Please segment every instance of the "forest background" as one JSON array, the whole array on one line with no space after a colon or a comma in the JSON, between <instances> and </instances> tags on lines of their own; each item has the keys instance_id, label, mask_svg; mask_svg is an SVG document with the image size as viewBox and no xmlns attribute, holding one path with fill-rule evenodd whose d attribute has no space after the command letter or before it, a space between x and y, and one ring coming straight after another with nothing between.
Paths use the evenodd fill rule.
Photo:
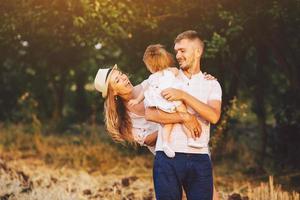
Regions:
<instances>
[{"instance_id":1,"label":"forest background","mask_svg":"<svg viewBox=\"0 0 300 200\"><path fill-rule=\"evenodd\" d=\"M255 184L264 181L273 180L287 191L300 191L300 74L300 33L300 0L260 0L244 1L222 0L98 0L0 0L0 131L0 158L6 167L19 168L40 161L46 166L58 169L62 167L79 168L91 173L97 171L107 175L113 166L120 166L120 174L126 174L126 164L122 169L123 164L136 159L143 163L148 175L146 179L151 183L152 156L144 149L114 144L106 135L103 125L103 100L93 87L93 79L99 67L107 67L117 63L120 69L128 73L132 82L136 85L150 75L141 59L148 44L162 43L173 54L174 38L183 31L192 29L198 31L205 43L205 52L201 64L202 70L215 76L221 84L223 92L222 115L220 122L212 128L211 146L216 179L223 190L229 194L237 188L233 182L247 181ZM153 191L150 184L148 196L153 197ZM12 161L21 163L12 165ZM4 191L2 195L11 194Z\"/></svg>"}]
</instances>

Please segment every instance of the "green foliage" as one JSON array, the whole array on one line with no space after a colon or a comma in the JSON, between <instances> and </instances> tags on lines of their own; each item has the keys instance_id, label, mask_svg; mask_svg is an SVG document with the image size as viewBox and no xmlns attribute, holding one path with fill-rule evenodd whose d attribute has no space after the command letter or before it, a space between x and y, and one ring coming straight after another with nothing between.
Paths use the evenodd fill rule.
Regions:
<instances>
[{"instance_id":1,"label":"green foliage","mask_svg":"<svg viewBox=\"0 0 300 200\"><path fill-rule=\"evenodd\" d=\"M223 37L217 33L214 32L211 38L207 43L205 50L204 58L210 58L210 59L214 58L219 54L226 51L226 39L227 38Z\"/></svg>"},{"instance_id":2,"label":"green foliage","mask_svg":"<svg viewBox=\"0 0 300 200\"><path fill-rule=\"evenodd\" d=\"M283 0L259 1L227 1L221 0L203 1L167 0L163 1L153 0L147 2L138 0L64 0L49 0L41 1L35 0L17 1L1 0L0 5L0 86L0 121L9 121L35 123L32 127L39 127L39 121L45 126L51 126L63 131L73 127L75 123L87 122L92 124L103 123L103 100L93 89L92 83L98 68L118 64L122 70L131 74L132 81L137 85L149 75L142 61L143 52L148 44L162 43L172 52L174 39L178 33L188 29L193 29L199 32L206 44L204 56L201 65L203 71L208 71L218 78L223 90L223 119L220 124L219 134L224 135L223 141L239 142L240 138L234 136L233 129L237 129L237 124L242 127L253 126L255 138L260 142L255 145L255 159L264 169L264 162L271 163L278 168L299 168L299 160L294 158L299 154L296 143L299 139L299 84L299 55L300 1ZM248 103L248 114L252 116L249 123L242 120L241 116L235 117L229 113L235 111L233 100L235 98ZM25 93L31 95L25 102L20 101ZM34 128L34 132L38 132L39 128Z\"/></svg>"}]
</instances>

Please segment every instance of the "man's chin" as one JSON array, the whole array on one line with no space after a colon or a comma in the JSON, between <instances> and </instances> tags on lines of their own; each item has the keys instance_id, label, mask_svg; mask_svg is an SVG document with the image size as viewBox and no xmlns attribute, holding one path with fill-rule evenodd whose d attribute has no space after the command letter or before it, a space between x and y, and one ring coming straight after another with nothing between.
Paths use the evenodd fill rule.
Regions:
<instances>
[{"instance_id":1,"label":"man's chin","mask_svg":"<svg viewBox=\"0 0 300 200\"><path fill-rule=\"evenodd\" d=\"M184 70L188 69L188 66L186 65L180 65L180 67L183 71Z\"/></svg>"}]
</instances>

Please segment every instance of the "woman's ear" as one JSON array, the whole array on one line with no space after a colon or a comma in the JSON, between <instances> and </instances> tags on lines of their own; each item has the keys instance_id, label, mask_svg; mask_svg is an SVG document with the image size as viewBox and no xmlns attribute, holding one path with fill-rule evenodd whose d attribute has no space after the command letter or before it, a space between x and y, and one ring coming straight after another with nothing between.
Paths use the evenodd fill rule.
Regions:
<instances>
[{"instance_id":1,"label":"woman's ear","mask_svg":"<svg viewBox=\"0 0 300 200\"><path fill-rule=\"evenodd\" d=\"M109 94L110 92L113 96L114 97L119 94L117 94L117 93L113 88L111 84L108 84L108 88Z\"/></svg>"},{"instance_id":2,"label":"woman's ear","mask_svg":"<svg viewBox=\"0 0 300 200\"><path fill-rule=\"evenodd\" d=\"M114 100L117 101L119 97L120 96L114 95Z\"/></svg>"}]
</instances>

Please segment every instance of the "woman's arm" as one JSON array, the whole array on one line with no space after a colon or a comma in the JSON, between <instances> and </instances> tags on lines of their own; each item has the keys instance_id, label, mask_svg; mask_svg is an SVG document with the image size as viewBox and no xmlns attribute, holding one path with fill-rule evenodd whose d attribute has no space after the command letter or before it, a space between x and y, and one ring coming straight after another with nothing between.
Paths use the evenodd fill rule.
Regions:
<instances>
[{"instance_id":1,"label":"woman's arm","mask_svg":"<svg viewBox=\"0 0 300 200\"><path fill-rule=\"evenodd\" d=\"M148 146L155 146L157 138L158 132L159 131L156 131L152 133L147 136L146 137L144 141L144 144Z\"/></svg>"}]
</instances>

